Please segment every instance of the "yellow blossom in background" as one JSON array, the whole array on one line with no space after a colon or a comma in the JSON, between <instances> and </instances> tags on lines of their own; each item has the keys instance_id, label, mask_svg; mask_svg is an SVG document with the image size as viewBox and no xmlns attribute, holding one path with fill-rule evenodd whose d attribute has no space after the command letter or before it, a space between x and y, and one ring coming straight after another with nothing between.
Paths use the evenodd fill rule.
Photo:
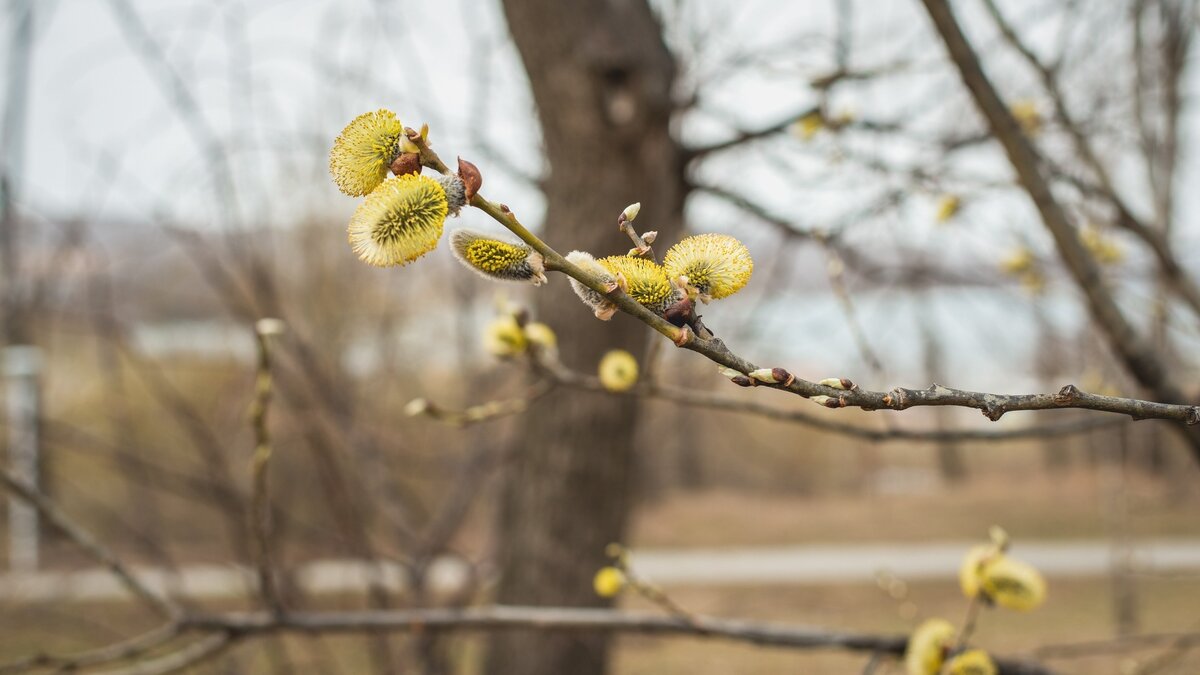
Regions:
<instances>
[{"instance_id":1,"label":"yellow blossom in background","mask_svg":"<svg viewBox=\"0 0 1200 675\"><path fill-rule=\"evenodd\" d=\"M360 115L348 124L334 142L329 159L329 170L339 189L348 196L363 196L369 194L384 181L390 166L398 153L400 140L404 137L403 126L391 110L382 109Z\"/></svg>"},{"instance_id":2,"label":"yellow blossom in background","mask_svg":"<svg viewBox=\"0 0 1200 675\"><path fill-rule=\"evenodd\" d=\"M807 141L812 139L824 126L824 121L820 112L814 111L800 118L793 123L791 127L791 132L800 139Z\"/></svg>"},{"instance_id":3,"label":"yellow blossom in background","mask_svg":"<svg viewBox=\"0 0 1200 675\"><path fill-rule=\"evenodd\" d=\"M1037 260L1032 250L1026 247L1021 247L1002 260L1000 263L1000 269L1005 273L1011 275L1018 276L1031 270L1035 267Z\"/></svg>"},{"instance_id":4,"label":"yellow blossom in background","mask_svg":"<svg viewBox=\"0 0 1200 675\"><path fill-rule=\"evenodd\" d=\"M973 649L962 652L951 659L947 665L947 675L997 675L998 671L996 665L988 654L982 650Z\"/></svg>"},{"instance_id":5,"label":"yellow blossom in background","mask_svg":"<svg viewBox=\"0 0 1200 675\"><path fill-rule=\"evenodd\" d=\"M1014 118L1025 133L1030 136L1036 136L1040 131L1042 127L1043 121L1037 105L1033 100L1027 99L1022 99L1013 103L1010 107L1010 111Z\"/></svg>"},{"instance_id":6,"label":"yellow blossom in background","mask_svg":"<svg viewBox=\"0 0 1200 675\"><path fill-rule=\"evenodd\" d=\"M525 351L527 344L527 338L515 318L509 314L496 318L487 325L484 335L484 346L487 352L498 357L505 358L518 355Z\"/></svg>"},{"instance_id":7,"label":"yellow blossom in background","mask_svg":"<svg viewBox=\"0 0 1200 675\"><path fill-rule=\"evenodd\" d=\"M921 623L910 636L905 652L904 661L906 675L938 675L945 660L946 651L953 643L956 633L954 626L944 619L932 618Z\"/></svg>"},{"instance_id":8,"label":"yellow blossom in background","mask_svg":"<svg viewBox=\"0 0 1200 675\"><path fill-rule=\"evenodd\" d=\"M1007 555L1009 540L1007 533L1001 528L994 526L990 531L991 543L972 547L965 555L959 571L960 586L965 596L972 599L981 596L1002 607L1023 611L1031 610L1043 602L1046 594L1045 581L1039 572L1028 564Z\"/></svg>"},{"instance_id":9,"label":"yellow blossom in background","mask_svg":"<svg viewBox=\"0 0 1200 675\"><path fill-rule=\"evenodd\" d=\"M962 562L959 572L960 587L965 597L974 598L978 595L981 585L982 571L987 562L1002 554L992 544L974 546L969 549Z\"/></svg>"},{"instance_id":10,"label":"yellow blossom in background","mask_svg":"<svg viewBox=\"0 0 1200 675\"><path fill-rule=\"evenodd\" d=\"M1080 238L1084 246L1101 265L1114 265L1120 263L1124 258L1124 250L1115 239L1107 236L1094 226L1090 225L1081 229Z\"/></svg>"},{"instance_id":11,"label":"yellow blossom in background","mask_svg":"<svg viewBox=\"0 0 1200 675\"><path fill-rule=\"evenodd\" d=\"M949 194L941 197L938 201L935 218L937 223L945 223L952 219L959 211L961 207L961 200L957 195Z\"/></svg>"},{"instance_id":12,"label":"yellow blossom in background","mask_svg":"<svg viewBox=\"0 0 1200 675\"><path fill-rule=\"evenodd\" d=\"M525 326L524 333L528 342L549 351L556 349L557 341L556 334L547 324L539 322L531 322Z\"/></svg>"},{"instance_id":13,"label":"yellow blossom in background","mask_svg":"<svg viewBox=\"0 0 1200 675\"><path fill-rule=\"evenodd\" d=\"M1046 285L1046 279L1043 273L1037 270L1032 270L1021 275L1019 279L1022 286L1030 295L1037 296L1044 292Z\"/></svg>"},{"instance_id":14,"label":"yellow blossom in background","mask_svg":"<svg viewBox=\"0 0 1200 675\"><path fill-rule=\"evenodd\" d=\"M604 598L611 598L616 596L623 588L626 582L625 574L619 569L611 566L607 566L600 569L593 578L593 586L597 595Z\"/></svg>"},{"instance_id":15,"label":"yellow blossom in background","mask_svg":"<svg viewBox=\"0 0 1200 675\"><path fill-rule=\"evenodd\" d=\"M537 286L546 282L542 255L523 243L507 241L469 230L462 229L453 231L450 237L451 248L456 258L467 267L484 276L497 280L527 282Z\"/></svg>"},{"instance_id":16,"label":"yellow blossom in background","mask_svg":"<svg viewBox=\"0 0 1200 675\"><path fill-rule=\"evenodd\" d=\"M415 173L387 179L372 192L355 211L348 228L349 242L359 258L371 265L380 267L404 265L435 249L442 232L448 209L445 191L438 181Z\"/></svg>"},{"instance_id":17,"label":"yellow blossom in background","mask_svg":"<svg viewBox=\"0 0 1200 675\"><path fill-rule=\"evenodd\" d=\"M636 359L627 351L618 349L607 352L602 358L599 364L598 371L600 382L606 390L614 392L622 392L631 388L636 384L638 377L638 365Z\"/></svg>"},{"instance_id":18,"label":"yellow blossom in background","mask_svg":"<svg viewBox=\"0 0 1200 675\"><path fill-rule=\"evenodd\" d=\"M688 286L696 291L702 301L725 298L739 291L748 283L753 271L753 261L746 246L736 238L722 234L704 234L685 238L668 250L664 257L663 266L670 279L684 278Z\"/></svg>"},{"instance_id":19,"label":"yellow blossom in background","mask_svg":"<svg viewBox=\"0 0 1200 675\"><path fill-rule=\"evenodd\" d=\"M1031 565L1004 555L984 565L980 579L983 592L999 606L1018 611L1029 611L1041 605L1046 598L1046 584L1041 574Z\"/></svg>"}]
</instances>

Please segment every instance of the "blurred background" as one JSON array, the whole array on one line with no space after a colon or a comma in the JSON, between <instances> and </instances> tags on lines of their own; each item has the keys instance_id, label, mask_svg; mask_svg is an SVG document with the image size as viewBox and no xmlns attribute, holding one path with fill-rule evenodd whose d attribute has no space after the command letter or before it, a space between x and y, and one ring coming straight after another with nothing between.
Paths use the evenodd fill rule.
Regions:
<instances>
[{"instance_id":1,"label":"blurred background","mask_svg":"<svg viewBox=\"0 0 1200 675\"><path fill-rule=\"evenodd\" d=\"M603 605L590 586L610 540L631 546L646 575L692 612L903 634L924 616L960 617L965 607L953 577L960 552L998 523L1048 571L1051 599L1033 615L985 614L975 639L1001 653L1037 654L1040 646L1134 634L1195 631L1200 623L1200 486L1195 439L1171 424L1073 410L1015 413L990 423L975 410L833 411L770 391L736 389L703 357L671 346L629 317L597 322L557 274L541 289L490 283L456 265L445 246L404 269L369 269L348 248L344 227L358 202L339 193L327 173L331 141L356 114L387 107L413 128L428 123L434 149L478 164L487 197L505 203L555 249L621 255L630 244L612 224L627 203L642 202L639 230L657 230L660 252L688 233L723 232L745 241L757 265L746 291L703 308L705 323L739 355L813 380L846 376L865 388L946 386L999 393L1053 392L1070 382L1087 391L1183 403L1200 401L1200 192L1194 0L961 0L952 6L1013 118L1040 153L1040 168L1108 293L1165 376L1147 377L1096 313L962 81L919 1L455 0L433 3L359 0L5 0L1 9L2 143L0 267L3 309L5 463L136 570L167 575L164 590L194 608L255 608L251 498L257 319L277 316L288 328L274 343L272 543L289 608L374 609L476 604ZM864 657L643 637L505 635L278 635L234 645L192 672L859 673ZM67 539L14 500L0 524L0 662L114 644L157 624ZM591 375L605 350L628 348L654 383L718 396L704 408L654 396L616 396L564 385L524 403L537 379L523 359L498 360L484 349L485 325L512 303L555 330L564 366ZM1200 669L1191 641L1046 661L1063 672L1192 673ZM525 412L478 421L403 414L415 397L448 411L519 399ZM478 209L446 225L501 233ZM739 402L800 414L791 420L729 410Z\"/></svg>"}]
</instances>

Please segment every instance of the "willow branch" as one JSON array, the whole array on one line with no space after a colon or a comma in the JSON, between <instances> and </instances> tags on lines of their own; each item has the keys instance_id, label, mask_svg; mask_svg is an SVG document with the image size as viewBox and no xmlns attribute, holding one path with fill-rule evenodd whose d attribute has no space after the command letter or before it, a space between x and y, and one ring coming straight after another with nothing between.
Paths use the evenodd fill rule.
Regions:
<instances>
[{"instance_id":1,"label":"willow branch","mask_svg":"<svg viewBox=\"0 0 1200 675\"><path fill-rule=\"evenodd\" d=\"M250 417L256 443L252 463L251 529L254 535L255 551L255 562L260 592L267 607L278 614L283 611L281 599L275 578L271 542L272 530L269 475L268 471L272 452L272 448L268 425L268 417L273 387L270 336L279 332L282 326L278 319L262 319L254 326L258 355L254 400L251 406Z\"/></svg>"},{"instance_id":2,"label":"willow branch","mask_svg":"<svg viewBox=\"0 0 1200 675\"><path fill-rule=\"evenodd\" d=\"M8 491L31 506L52 526L78 545L88 555L110 571L125 588L163 617L174 618L181 612L180 608L171 600L158 594L134 576L117 556L85 530L76 524L42 493L36 487L5 469L0 469L0 481Z\"/></svg>"},{"instance_id":3,"label":"willow branch","mask_svg":"<svg viewBox=\"0 0 1200 675\"><path fill-rule=\"evenodd\" d=\"M1041 438L1077 434L1126 423L1120 418L1083 420L1065 423L1006 430L921 430L897 429L877 430L828 419L797 409L784 409L743 398L685 388L654 384L639 385L625 392L608 392L614 395L637 396L662 400L688 406L728 412L749 414L777 421L793 423L828 432L873 442L916 441L931 442L968 441L1008 441L1029 438ZM592 391L607 391L600 382L598 377L586 375L558 366L546 372L561 384Z\"/></svg>"},{"instance_id":4,"label":"willow branch","mask_svg":"<svg viewBox=\"0 0 1200 675\"><path fill-rule=\"evenodd\" d=\"M229 632L221 631L209 634L181 648L154 659L143 661L123 669L108 671L104 675L163 675L179 672L216 656L233 645L235 639Z\"/></svg>"},{"instance_id":5,"label":"willow branch","mask_svg":"<svg viewBox=\"0 0 1200 675\"><path fill-rule=\"evenodd\" d=\"M1138 419L1168 419L1191 425L1200 424L1200 406L1162 403L1087 393L1069 384L1053 394L1004 395L953 389L936 384L927 389L916 390L898 387L886 392L855 388L841 389L788 375L782 381L768 383L745 377L748 386L764 386L812 399L829 408L857 407L866 410L901 410L924 406L957 406L978 409L993 422L1009 411L1073 408L1119 413ZM619 288L607 288L599 277L583 270L570 262L525 227L507 205L495 203L476 193L469 203L486 213L543 256L546 269L566 274L606 297L622 311L641 321L682 347L698 353L719 365L745 375L764 369L730 350L720 338L699 336L686 327L679 328L636 302ZM1177 390L1161 382L1165 377L1161 364L1152 353L1143 352L1144 343L1136 339L1136 345L1126 347L1142 370L1151 371L1170 399L1184 398ZM450 173L449 169L414 130L408 130L410 139L420 147L422 164L443 173ZM1125 337L1136 336L1109 295L1101 293L1103 302L1116 315ZM1086 260L1098 280L1099 272L1073 232L1069 231L1070 242ZM1065 224L1065 215L1058 212Z\"/></svg>"},{"instance_id":6,"label":"willow branch","mask_svg":"<svg viewBox=\"0 0 1200 675\"><path fill-rule=\"evenodd\" d=\"M300 612L277 616L266 613L230 613L191 617L184 624L191 629L219 631L235 639L283 632L322 633L401 632L427 632L457 630L498 630L531 629L545 631L596 631L616 633L722 639L758 645L804 650L829 649L901 655L908 641L903 635L878 635L835 631L802 626L728 619L697 615L689 618L604 609L504 606L458 609L427 609L349 612ZM1049 675L1052 671L1031 662L1002 659L997 662L1003 674Z\"/></svg>"},{"instance_id":7,"label":"willow branch","mask_svg":"<svg viewBox=\"0 0 1200 675\"><path fill-rule=\"evenodd\" d=\"M151 651L159 649L179 636L182 628L174 621L124 641L115 643L91 650L66 655L36 654L0 665L0 675L13 675L33 670L54 669L61 671L75 671L85 668L112 664L137 658Z\"/></svg>"}]
</instances>

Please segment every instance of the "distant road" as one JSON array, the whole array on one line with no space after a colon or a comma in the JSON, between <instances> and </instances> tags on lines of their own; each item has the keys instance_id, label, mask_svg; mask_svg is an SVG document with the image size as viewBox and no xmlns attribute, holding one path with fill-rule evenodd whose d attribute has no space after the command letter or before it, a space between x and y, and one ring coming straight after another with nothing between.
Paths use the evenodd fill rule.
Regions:
<instances>
[{"instance_id":1,"label":"distant road","mask_svg":"<svg viewBox=\"0 0 1200 675\"><path fill-rule=\"evenodd\" d=\"M723 549L645 550L635 554L631 563L640 576L664 585L717 586L815 584L838 582L872 582L882 570L906 581L954 578L964 552L976 541L894 544L833 545ZM126 592L107 571L97 568L67 572L41 572L29 574L0 574L0 602L105 601L128 597ZM154 588L188 597L211 598L240 596L254 589L254 572L232 565L197 564L170 571L159 568L135 567L133 572ZM1051 577L1104 575L1110 570L1116 557L1111 543L1102 539L1073 542L1020 542L1012 552ZM395 592L406 586L400 566L390 563L375 566L354 560L322 560L300 566L295 572L297 583L309 593L351 593L363 590L371 576ZM1200 573L1200 539L1137 540L1131 561L1138 572L1156 574ZM450 591L462 586L468 574L463 562L447 559L435 562L429 578L435 591Z\"/></svg>"}]
</instances>

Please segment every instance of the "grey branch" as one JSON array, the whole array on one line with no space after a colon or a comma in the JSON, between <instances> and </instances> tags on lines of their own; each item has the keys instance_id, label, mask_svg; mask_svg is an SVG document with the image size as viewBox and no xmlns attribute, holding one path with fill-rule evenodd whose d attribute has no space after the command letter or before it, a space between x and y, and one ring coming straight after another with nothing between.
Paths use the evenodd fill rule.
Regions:
<instances>
[{"instance_id":1,"label":"grey branch","mask_svg":"<svg viewBox=\"0 0 1200 675\"><path fill-rule=\"evenodd\" d=\"M1076 408L1124 414L1134 419L1166 419L1193 425L1200 423L1200 406L1164 403L1086 393L1069 383L1054 394L1003 395L952 389L936 384L927 389L895 388L888 392L876 392L855 388L843 390L794 377L785 382L761 384L751 378L750 383L789 392L807 398L822 396L826 406L834 408L857 407L866 410L901 410L924 406L952 406L976 408L994 422L1008 411ZM527 229L509 208L475 194L470 204L482 210L544 256L546 270L564 273L605 296L623 312L632 316L669 338L678 346L697 352L717 364L746 375L762 368L734 353L719 338L698 336L686 327L678 328L638 303L618 288L614 290L606 287L602 280L576 266ZM1135 332L1106 290L1097 288L1089 297L1094 300L1093 310L1112 320L1113 338L1133 372L1145 383L1152 382L1154 390L1170 401L1184 398L1178 389L1168 382L1161 363ZM1067 228L1064 247L1071 251L1070 259L1082 255L1081 265L1090 270L1090 278L1099 286L1099 272L1055 202L1054 207L1062 225ZM408 129L409 138L420 147L423 164L442 173L450 173L450 169L414 130ZM1020 131L1006 109L1000 104L1003 114L1019 136ZM938 0L925 0L927 4L940 4ZM1196 445L1196 454L1200 459L1200 445ZM1024 147L1031 153L1026 140Z\"/></svg>"},{"instance_id":2,"label":"grey branch","mask_svg":"<svg viewBox=\"0 0 1200 675\"><path fill-rule=\"evenodd\" d=\"M348 612L304 612L277 616L267 613L234 613L198 616L185 620L184 625L191 629L216 631L237 638L282 632L325 633L406 632L533 629L547 631L597 631L723 639L759 645L795 649L840 649L850 651L901 655L908 641L904 635L878 635L835 631L811 627L697 616L688 618L604 609L493 606L461 609L430 609ZM1053 672L1033 662L999 659L1000 672L1005 675L1049 675Z\"/></svg>"}]
</instances>

